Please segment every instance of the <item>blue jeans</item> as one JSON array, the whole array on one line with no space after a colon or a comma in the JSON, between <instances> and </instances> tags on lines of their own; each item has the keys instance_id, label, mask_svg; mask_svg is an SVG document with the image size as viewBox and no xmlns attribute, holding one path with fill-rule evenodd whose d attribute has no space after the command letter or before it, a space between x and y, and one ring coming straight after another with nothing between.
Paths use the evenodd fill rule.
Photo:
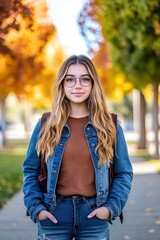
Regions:
<instances>
[{"instance_id":1,"label":"blue jeans","mask_svg":"<svg viewBox=\"0 0 160 240\"><path fill-rule=\"evenodd\" d=\"M92 219L87 218L88 214L96 208L96 201L95 197L85 198L87 197L64 197L62 196L57 198L57 205L51 212L56 218L59 223L55 224L48 219L40 221L38 221L38 240L72 240L73 238L76 240L110 240L109 231L109 225L107 220L102 220L96 217L90 218Z\"/></svg>"}]
</instances>

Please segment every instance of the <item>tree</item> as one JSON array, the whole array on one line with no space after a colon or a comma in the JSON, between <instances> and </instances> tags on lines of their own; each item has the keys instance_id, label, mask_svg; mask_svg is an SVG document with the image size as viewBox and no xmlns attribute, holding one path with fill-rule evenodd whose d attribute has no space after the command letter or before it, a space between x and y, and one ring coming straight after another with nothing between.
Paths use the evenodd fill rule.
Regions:
<instances>
[{"instance_id":1,"label":"tree","mask_svg":"<svg viewBox=\"0 0 160 240\"><path fill-rule=\"evenodd\" d=\"M36 95L47 96L50 86L49 82L53 81L53 79L48 80L48 76L52 77L55 76L55 70L56 66L54 66L54 70L46 66L46 59L48 55L47 51L50 40L55 46L54 52L51 57L58 55L56 59L62 59L63 57L62 49L59 47L57 52L57 47L54 41L57 42L55 27L47 15L47 9L45 1L41 0L32 1L18 0L8 0L6 1L2 1L0 5L0 60L0 69L1 71L0 84L1 116L2 118L3 128L5 131L5 99L9 92L14 92L20 100L24 95L29 99ZM59 63L58 60L53 62ZM44 83L46 88L43 87ZM47 102L43 100L44 103Z\"/></svg>"},{"instance_id":2,"label":"tree","mask_svg":"<svg viewBox=\"0 0 160 240\"><path fill-rule=\"evenodd\" d=\"M129 83L126 78L122 71L120 71L114 67L110 59L109 53L108 46L107 42L103 41L104 42L99 43L99 51L95 52L94 54L93 61L95 64L98 71L101 82L106 95L111 98L115 100L119 100L120 101L127 93L131 91L133 87L132 84Z\"/></svg>"},{"instance_id":3,"label":"tree","mask_svg":"<svg viewBox=\"0 0 160 240\"><path fill-rule=\"evenodd\" d=\"M24 5L20 2L22 1L17 1L17 3L14 1L6 1L2 0L0 4L0 56L0 68L1 72L0 85L0 95L1 113L2 123L3 135L3 139L5 139L4 132L5 134L5 99L8 93L8 91L11 91L12 87L12 82L8 69L9 71L10 62L15 58L14 54L10 48L5 43L5 39L10 30L13 29L18 30L19 26L19 22L17 22L17 16L20 15L20 16L24 15L29 21L32 25L32 21L31 12L28 7L22 6ZM19 8L19 12L18 14L18 10Z\"/></svg>"},{"instance_id":4,"label":"tree","mask_svg":"<svg viewBox=\"0 0 160 240\"><path fill-rule=\"evenodd\" d=\"M98 33L101 25L104 39L109 43L109 51L112 58L112 63L122 71L133 85L142 92L144 87L151 83L154 89L154 107L155 111L154 116L155 135L156 157L159 158L158 145L159 147L158 134L158 88L160 81L160 67L159 69L160 61L160 19L159 15L160 9L160 1L154 1L150 0L146 1L140 0L141 1L103 0L99 1L95 0L91 0L84 8L80 16L79 21L83 34L87 39L87 36L92 34L97 30L94 28L98 23ZM143 96L142 97L142 103L145 104ZM143 127L145 122L143 118ZM99 42L99 37L96 41ZM93 50L94 45L91 45ZM87 20L89 20L87 24Z\"/></svg>"}]
</instances>

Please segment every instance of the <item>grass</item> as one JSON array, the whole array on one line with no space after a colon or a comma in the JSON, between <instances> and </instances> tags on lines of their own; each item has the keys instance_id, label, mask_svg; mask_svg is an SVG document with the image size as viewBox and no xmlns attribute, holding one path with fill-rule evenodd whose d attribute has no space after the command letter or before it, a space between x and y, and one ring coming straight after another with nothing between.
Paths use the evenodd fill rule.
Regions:
<instances>
[{"instance_id":1,"label":"grass","mask_svg":"<svg viewBox=\"0 0 160 240\"><path fill-rule=\"evenodd\" d=\"M22 165L25 157L26 149L27 144L26 143L21 141L22 142L10 142L8 143L6 148L0 151L0 208L2 208L7 202L22 186L22 178L23 180L22 171Z\"/></svg>"}]
</instances>

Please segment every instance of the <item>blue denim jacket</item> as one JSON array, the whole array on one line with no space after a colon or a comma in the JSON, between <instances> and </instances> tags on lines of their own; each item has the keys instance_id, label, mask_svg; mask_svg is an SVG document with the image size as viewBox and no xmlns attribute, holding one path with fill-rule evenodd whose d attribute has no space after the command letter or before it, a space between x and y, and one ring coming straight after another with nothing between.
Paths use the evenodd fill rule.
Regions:
<instances>
[{"instance_id":1,"label":"blue denim jacket","mask_svg":"<svg viewBox=\"0 0 160 240\"><path fill-rule=\"evenodd\" d=\"M90 120L85 127L84 132L87 140L93 163L95 172L96 197L97 207L106 206L110 210L111 214L110 221L114 220L119 215L126 203L130 192L133 175L132 168L129 158L126 144L124 136L123 131L119 122L118 122L116 138L116 147L114 163L114 175L112 188L109 194L109 180L108 173L110 165L107 163L99 167L98 162L99 158L95 151L98 141L96 131ZM39 160L36 149L37 142L39 137L40 125L40 120L36 126L33 132L23 166L24 180L23 188L24 198L24 202L33 221L36 222L38 214L43 210L50 210L56 207L56 186L61 163L62 158L65 146L68 138L70 134L70 130L68 125L66 124L63 129L60 141L56 146L52 155L48 158L47 163L48 174L47 189L47 193L44 193L40 190L38 181L37 179L39 175Z\"/></svg>"}]
</instances>

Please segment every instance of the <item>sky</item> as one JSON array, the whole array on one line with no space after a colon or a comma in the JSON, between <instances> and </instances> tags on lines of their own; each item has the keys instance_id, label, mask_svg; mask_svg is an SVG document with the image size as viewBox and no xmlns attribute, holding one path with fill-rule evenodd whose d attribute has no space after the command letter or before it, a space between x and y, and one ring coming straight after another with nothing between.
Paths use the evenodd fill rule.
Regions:
<instances>
[{"instance_id":1,"label":"sky","mask_svg":"<svg viewBox=\"0 0 160 240\"><path fill-rule=\"evenodd\" d=\"M77 19L79 11L82 9L83 5L86 1L87 0L46 0L48 5L49 11L49 15L53 21L57 29L58 36L63 47L64 47L66 55L79 54L84 54L88 55L87 53L87 49L86 44L82 36L81 36L79 27L77 23Z\"/></svg>"}]
</instances>

